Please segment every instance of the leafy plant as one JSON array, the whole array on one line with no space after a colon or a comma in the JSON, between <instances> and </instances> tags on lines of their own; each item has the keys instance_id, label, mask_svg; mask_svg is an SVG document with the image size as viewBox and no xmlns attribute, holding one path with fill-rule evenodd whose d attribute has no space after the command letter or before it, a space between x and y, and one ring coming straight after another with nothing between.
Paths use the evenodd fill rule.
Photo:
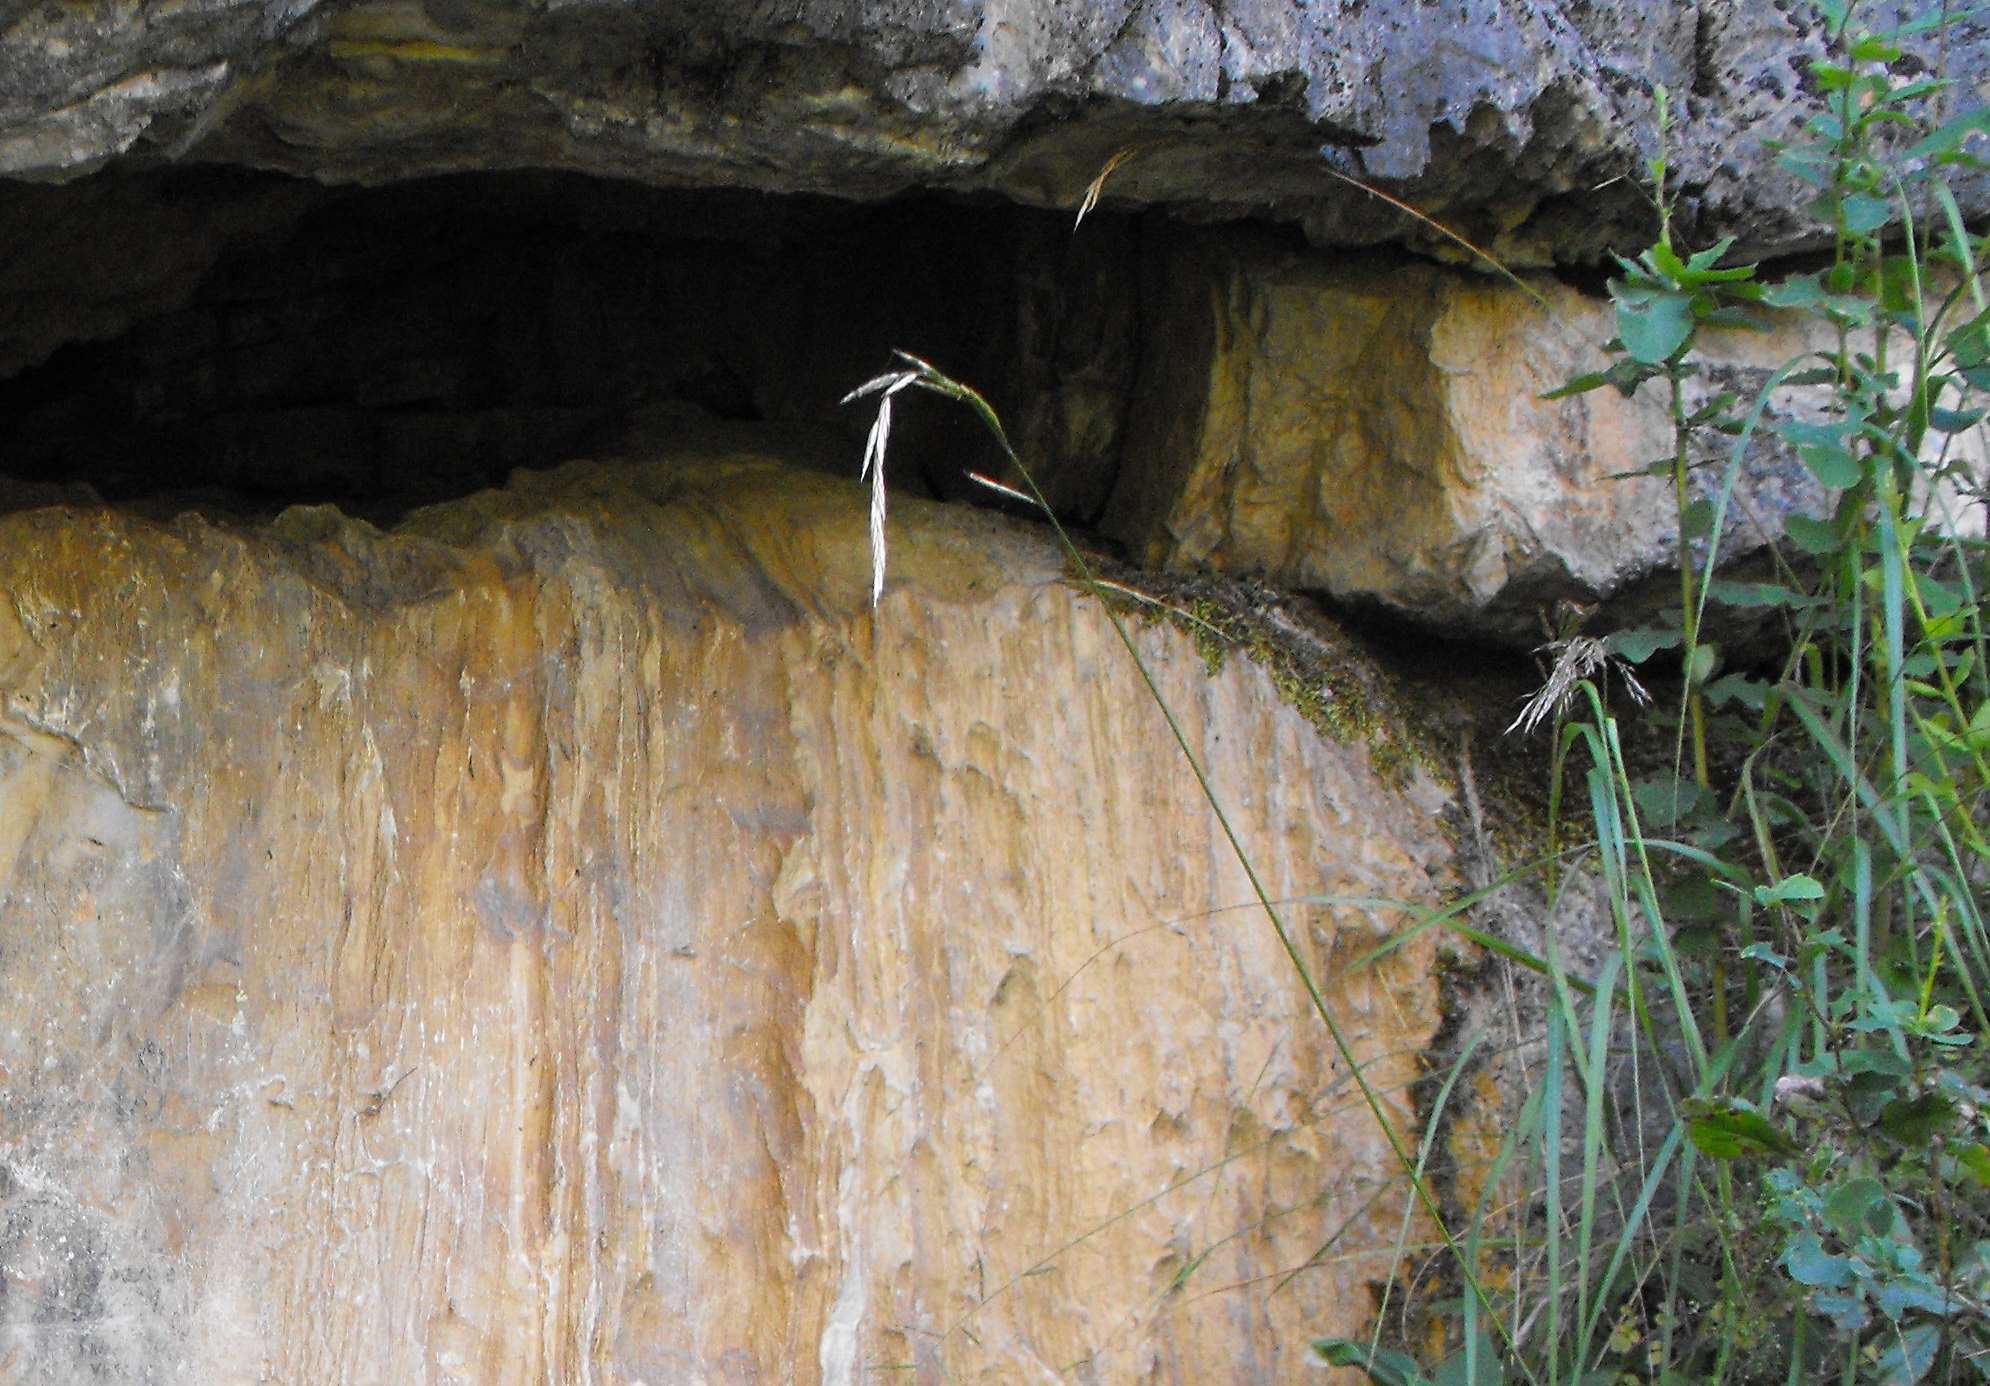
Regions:
<instances>
[{"instance_id":1,"label":"leafy plant","mask_svg":"<svg viewBox=\"0 0 1990 1386\"><path fill-rule=\"evenodd\" d=\"M1676 245L1663 148L1649 170L1659 209L1656 240L1609 281L1616 328L1609 364L1554 393L1665 391L1674 447L1649 470L1668 479L1678 516L1679 601L1669 625L1611 634L1577 675L1565 673L1580 636L1557 642L1565 674L1534 715L1555 712L1554 793L1558 811L1573 789L1586 811L1578 856L1601 882L1619 945L1586 996L1554 974L1544 1079L1522 1110L1501 1159L1538 1170L1536 1215L1513 1220L1503 1305L1512 1353L1480 1343L1470 1302L1459 1310L1461 1349L1431 1376L1378 1344L1319 1343L1322 1360L1364 1366L1373 1381L1810 1380L1909 1382L1990 1377L1990 1057L1983 1052L1990 953L1983 912L1990 872L1990 669L1983 628L1984 550L1963 515L1984 500L1979 464L1990 362L1981 236L1971 236L1945 178L1958 166L1982 167L1965 141L1987 127L1983 110L1944 120L1947 81L1905 77L1904 39L1946 22L1938 13L1883 35L1857 26L1854 3L1819 4L1832 49L1811 71L1826 104L1777 162L1815 190L1811 208L1833 247L1829 266L1772 283L1728 259L1731 241L1688 253ZM1776 443L1795 453L1833 504L1825 516L1790 516L1773 581L1736 583L1716 571L1744 463ZM1696 340L1707 327L1742 326L1767 309L1819 324L1820 348L1778 370L1754 398L1689 403ZM1610 657L1638 663L1677 650L1676 750L1669 767L1637 772L1597 679ZM1774 666L1725 671L1710 632L1768 614L1779 623L1788 653ZM1773 415L1772 394L1793 386L1811 391L1808 411ZM1477 1215L1463 1244L1469 1257L1486 1250ZM1614 1091L1627 1078L1639 1096L1627 1113Z\"/></svg>"}]
</instances>

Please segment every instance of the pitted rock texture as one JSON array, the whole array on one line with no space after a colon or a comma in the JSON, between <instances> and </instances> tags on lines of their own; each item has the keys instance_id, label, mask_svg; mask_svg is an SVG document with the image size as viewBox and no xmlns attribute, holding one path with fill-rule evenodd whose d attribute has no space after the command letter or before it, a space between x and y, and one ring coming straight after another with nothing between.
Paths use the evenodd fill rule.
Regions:
<instances>
[{"instance_id":1,"label":"pitted rock texture","mask_svg":"<svg viewBox=\"0 0 1990 1386\"><path fill-rule=\"evenodd\" d=\"M0 1377L21 1382L856 1382L888 1369L908 1380L1292 1381L1310 1335L1360 1331L1401 1224L1390 1156L1305 1013L1299 986L1263 921L1240 909L1248 890L1099 608L1071 591L1042 541L993 519L907 503L895 513L892 590L871 614L862 498L848 485L750 459L725 442L688 465L572 469L413 517L395 534L308 509L253 532L71 508L24 511L0 523ZM1438 785L1379 780L1363 747L1323 741L1247 662L1215 675L1163 625L1136 634L1276 897L1328 892L1430 902L1450 880ZM1300 941L1397 1117L1440 1011L1428 938L1355 972L1387 917L1295 906ZM1332 1255L1273 1294L1331 1236Z\"/></svg>"},{"instance_id":2,"label":"pitted rock texture","mask_svg":"<svg viewBox=\"0 0 1990 1386\"><path fill-rule=\"evenodd\" d=\"M1802 7L1721 0L1443 0L1108 0L1080 5L1041 0L813 0L795 4L590 0L534 8L472 0L379 0L334 8L302 0L247 0L199 7L79 9L14 2L0 11L0 174L71 175L119 157L220 159L332 179L388 180L465 169L557 167L663 184L722 185L876 198L914 187L996 191L1027 202L1071 205L1116 149L1138 150L1112 184L1115 198L1293 220L1320 244L1427 239L1421 226L1335 179L1329 166L1394 186L1519 262L1588 257L1635 234L1645 215L1635 185L1655 139L1654 86L1669 87L1680 119L1670 148L1684 225L1737 233L1755 250L1804 237L1801 188L1774 171L1762 142L1794 134L1811 110L1806 63L1821 51L1820 22ZM1976 16L1925 42L1973 103L1990 58L1990 29ZM1863 20L1882 27L1904 1L1862 7ZM1965 188L1965 206L1990 206L1981 180Z\"/></svg>"},{"instance_id":3,"label":"pitted rock texture","mask_svg":"<svg viewBox=\"0 0 1990 1386\"><path fill-rule=\"evenodd\" d=\"M1543 396L1609 360L1602 346L1616 331L1610 306L1543 275L1519 284L1424 264L1318 257L1210 236L1185 239L1149 261L1145 293L1150 319L1170 323L1169 350L1146 352L1136 399L1167 404L1133 411L1105 524L1145 564L1246 574L1471 635L1533 643L1556 601L1635 600L1645 579L1677 570L1680 525L1670 477L1647 472L1674 454L1671 400L1664 382L1649 382L1628 399L1611 387L1556 401ZM1777 419L1813 417L1827 401L1819 389L1772 390L1735 485L1722 538L1722 564L1766 557L1791 515L1826 516L1835 499L1769 430ZM1828 323L1764 312L1758 329L1704 331L1683 397L1689 416L1724 391L1746 415L1779 368L1838 347ZM1694 500L1717 498L1730 460L1730 439L1716 434L1697 441L1688 485ZM1980 433L1929 435L1929 455L1974 476L1990 474ZM1952 491L1944 516L1952 532L1981 533L1982 511Z\"/></svg>"}]
</instances>

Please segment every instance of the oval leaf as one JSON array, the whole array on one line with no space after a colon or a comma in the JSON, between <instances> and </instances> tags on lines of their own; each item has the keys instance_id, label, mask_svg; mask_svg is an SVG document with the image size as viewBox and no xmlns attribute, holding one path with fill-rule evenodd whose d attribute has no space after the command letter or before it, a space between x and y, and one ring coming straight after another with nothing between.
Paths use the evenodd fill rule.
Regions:
<instances>
[{"instance_id":1,"label":"oval leaf","mask_svg":"<svg viewBox=\"0 0 1990 1386\"><path fill-rule=\"evenodd\" d=\"M1797 900L1818 900L1824 898L1825 888L1809 874L1797 873L1786 877L1772 886L1756 886L1753 892L1756 903L1766 907Z\"/></svg>"},{"instance_id":2,"label":"oval leaf","mask_svg":"<svg viewBox=\"0 0 1990 1386\"><path fill-rule=\"evenodd\" d=\"M1739 1098L1698 1099L1685 1104L1689 1135L1695 1146L1710 1157L1724 1159L1776 1153L1787 1153L1794 1149L1793 1143L1751 1103Z\"/></svg>"},{"instance_id":3,"label":"oval leaf","mask_svg":"<svg viewBox=\"0 0 1990 1386\"><path fill-rule=\"evenodd\" d=\"M1781 1258L1784 1268L1797 1283L1813 1288L1842 1288L1852 1283L1855 1274L1849 1258L1827 1254L1816 1234L1805 1232L1792 1239Z\"/></svg>"},{"instance_id":4,"label":"oval leaf","mask_svg":"<svg viewBox=\"0 0 1990 1386\"><path fill-rule=\"evenodd\" d=\"M1673 293L1657 293L1635 299L1627 295L1619 295L1617 305L1617 324L1619 336L1631 357L1642 364L1655 365L1669 360L1684 346L1692 331L1692 301L1689 295Z\"/></svg>"},{"instance_id":5,"label":"oval leaf","mask_svg":"<svg viewBox=\"0 0 1990 1386\"><path fill-rule=\"evenodd\" d=\"M1343 1338L1316 1339L1310 1346L1319 1360L1329 1365L1358 1367L1378 1386L1431 1386L1414 1359L1399 1351Z\"/></svg>"}]
</instances>

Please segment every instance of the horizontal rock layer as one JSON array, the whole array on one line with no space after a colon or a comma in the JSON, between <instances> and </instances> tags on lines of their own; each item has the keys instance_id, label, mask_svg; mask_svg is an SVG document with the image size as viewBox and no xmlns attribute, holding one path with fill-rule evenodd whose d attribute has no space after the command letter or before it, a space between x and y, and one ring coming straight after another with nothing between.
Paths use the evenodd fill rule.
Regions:
<instances>
[{"instance_id":1,"label":"horizontal rock layer","mask_svg":"<svg viewBox=\"0 0 1990 1386\"><path fill-rule=\"evenodd\" d=\"M848 485L751 460L722 440L690 463L566 471L414 517L396 534L302 509L259 531L51 508L0 520L0 1377L33 1382L860 1381L889 1368L912 1380L1291 1381L1309 1334L1360 1329L1402 1213L1383 1139L1309 1021L1293 971L1253 911L1243 879L1098 606L1071 591L1041 541L987 518L905 504L892 524L893 589L871 614L862 502ZM1393 789L1359 746L1324 741L1248 663L1209 677L1186 640L1159 626L1135 636L1277 897L1329 892L1430 901L1449 879L1440 790L1420 775ZM1296 906L1294 929L1397 1118L1440 1009L1427 940L1356 972L1380 921L1357 910Z\"/></svg>"},{"instance_id":2,"label":"horizontal rock layer","mask_svg":"<svg viewBox=\"0 0 1990 1386\"><path fill-rule=\"evenodd\" d=\"M975 0L970 5L873 0L719 4L706 0L586 0L534 8L470 0L377 0L335 8L301 0L235 0L165 9L37 7L15 0L0 11L0 174L69 175L120 157L221 159L330 179L381 181L469 169L555 167L671 185L718 185L877 198L915 187L994 191L1025 202L1071 206L1116 150L1137 150L1112 183L1114 197L1294 221L1319 243L1444 242L1335 178L1333 169L1392 184L1517 262L1589 257L1634 235L1646 214L1635 187L1656 137L1653 90L1668 87L1678 119L1668 153L1682 191L1680 219L1764 248L1813 237L1798 215L1807 193L1772 167L1764 143L1795 133L1811 110L1807 63L1822 51L1821 20L1799 5L1630 0L1372 0L1322 4L1296 0ZM1969 77L1990 69L1990 38L1979 20L1916 41L1962 80L1961 100L1981 100ZM1990 208L1990 185L1978 178L1965 189L1965 206ZM1860 18L1881 27L1905 5L1870 4Z\"/></svg>"}]
</instances>

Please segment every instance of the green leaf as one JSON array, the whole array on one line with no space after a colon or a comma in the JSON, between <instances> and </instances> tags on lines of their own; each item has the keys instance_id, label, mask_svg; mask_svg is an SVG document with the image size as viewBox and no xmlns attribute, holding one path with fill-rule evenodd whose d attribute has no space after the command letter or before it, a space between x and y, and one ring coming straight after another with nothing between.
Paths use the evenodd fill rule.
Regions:
<instances>
[{"instance_id":1,"label":"green leaf","mask_svg":"<svg viewBox=\"0 0 1990 1386\"><path fill-rule=\"evenodd\" d=\"M1916 1310L1945 1316L1956 1307L1950 1299L1923 1277L1912 1279L1896 1280L1880 1286L1874 1291L1874 1299L1880 1309L1890 1319L1897 1321L1909 1311Z\"/></svg>"},{"instance_id":2,"label":"green leaf","mask_svg":"<svg viewBox=\"0 0 1990 1386\"><path fill-rule=\"evenodd\" d=\"M1958 1167L1980 1186L1990 1188L1990 1150L1980 1143L1971 1143L1953 1149L1951 1153Z\"/></svg>"},{"instance_id":3,"label":"green leaf","mask_svg":"<svg viewBox=\"0 0 1990 1386\"><path fill-rule=\"evenodd\" d=\"M1842 445L1863 425L1864 415L1860 414L1853 417L1822 422L1814 422L1796 419L1784 420L1775 425L1775 432L1793 446Z\"/></svg>"},{"instance_id":4,"label":"green leaf","mask_svg":"<svg viewBox=\"0 0 1990 1386\"><path fill-rule=\"evenodd\" d=\"M1714 507L1712 501L1703 497L1690 502L1681 513L1680 526L1682 534L1689 539L1705 538L1711 531L1714 517Z\"/></svg>"},{"instance_id":5,"label":"green leaf","mask_svg":"<svg viewBox=\"0 0 1990 1386\"><path fill-rule=\"evenodd\" d=\"M1693 1099L1682 1105L1688 1119L1688 1134L1694 1145L1709 1157L1726 1160L1758 1155L1790 1153L1795 1148L1790 1140L1751 1103L1736 1097Z\"/></svg>"},{"instance_id":6,"label":"green leaf","mask_svg":"<svg viewBox=\"0 0 1990 1386\"><path fill-rule=\"evenodd\" d=\"M1835 552L1839 543L1836 527L1829 522L1802 515L1789 515L1784 522L1785 534L1801 551L1812 556L1822 556Z\"/></svg>"},{"instance_id":7,"label":"green leaf","mask_svg":"<svg viewBox=\"0 0 1990 1386\"><path fill-rule=\"evenodd\" d=\"M1736 419L1732 412L1737 402L1736 396L1731 391L1722 391L1693 413L1687 420L1688 427L1722 427Z\"/></svg>"},{"instance_id":8,"label":"green leaf","mask_svg":"<svg viewBox=\"0 0 1990 1386\"><path fill-rule=\"evenodd\" d=\"M1720 658L1718 646L1710 642L1699 643L1692 651L1686 673L1690 685L1699 686L1706 684L1718 670Z\"/></svg>"},{"instance_id":9,"label":"green leaf","mask_svg":"<svg viewBox=\"0 0 1990 1386\"><path fill-rule=\"evenodd\" d=\"M1778 583L1717 579L1709 584L1709 596L1713 600L1732 607L1750 608L1779 607L1794 610L1803 610L1815 605L1814 599Z\"/></svg>"},{"instance_id":10,"label":"green leaf","mask_svg":"<svg viewBox=\"0 0 1990 1386\"><path fill-rule=\"evenodd\" d=\"M1433 1386L1504 1386L1506 1376L1502 1362L1490 1335L1482 1329L1479 1333L1473 1360L1468 1364L1467 1352L1461 1349L1443 1362L1434 1373Z\"/></svg>"},{"instance_id":11,"label":"green leaf","mask_svg":"<svg viewBox=\"0 0 1990 1386\"><path fill-rule=\"evenodd\" d=\"M1632 359L1645 365L1657 365L1668 361L1685 346L1693 330L1692 295L1678 292L1654 292L1628 289L1619 281L1612 281L1612 295L1617 304L1616 322L1619 336Z\"/></svg>"},{"instance_id":12,"label":"green leaf","mask_svg":"<svg viewBox=\"0 0 1990 1386\"><path fill-rule=\"evenodd\" d=\"M1781 1264L1797 1283L1813 1288L1841 1288L1851 1285L1856 1278L1853 1264L1849 1258L1827 1254L1815 1233L1803 1232L1792 1239L1781 1257Z\"/></svg>"},{"instance_id":13,"label":"green leaf","mask_svg":"<svg viewBox=\"0 0 1990 1386\"><path fill-rule=\"evenodd\" d=\"M1776 163L1811 187L1821 188L1829 184L1832 164L1828 161L1800 151L1787 151L1777 156ZM1827 117L1819 117L1806 124L1806 128L1815 131L1815 127L1821 123L1836 124Z\"/></svg>"},{"instance_id":14,"label":"green leaf","mask_svg":"<svg viewBox=\"0 0 1990 1386\"><path fill-rule=\"evenodd\" d=\"M1893 1205L1884 1185L1876 1178L1864 1176L1850 1179L1833 1189L1824 1202L1823 1213L1832 1228L1848 1242L1868 1233L1883 1234L1891 1228L1895 1214Z\"/></svg>"},{"instance_id":15,"label":"green leaf","mask_svg":"<svg viewBox=\"0 0 1990 1386\"><path fill-rule=\"evenodd\" d=\"M1770 685L1734 672L1716 680L1707 686L1705 694L1710 706L1717 707L1731 701L1751 711L1761 712L1765 705Z\"/></svg>"},{"instance_id":16,"label":"green leaf","mask_svg":"<svg viewBox=\"0 0 1990 1386\"><path fill-rule=\"evenodd\" d=\"M1940 126L1908 149L1901 157L1904 162L1919 161L1945 161L1958 155L1963 143L1971 134L1990 131L1990 107L1978 107Z\"/></svg>"},{"instance_id":17,"label":"green leaf","mask_svg":"<svg viewBox=\"0 0 1990 1386\"><path fill-rule=\"evenodd\" d=\"M1763 285L1762 302L1772 307L1796 309L1813 307L1824 302L1827 294L1816 273L1792 276L1776 283Z\"/></svg>"},{"instance_id":18,"label":"green leaf","mask_svg":"<svg viewBox=\"0 0 1990 1386\"><path fill-rule=\"evenodd\" d=\"M1936 1325L1923 1323L1907 1329L1899 1334L1898 1339L1879 1358L1876 1364L1878 1386L1910 1386L1921 1381L1933 1367L1941 1345L1942 1330Z\"/></svg>"},{"instance_id":19,"label":"green leaf","mask_svg":"<svg viewBox=\"0 0 1990 1386\"><path fill-rule=\"evenodd\" d=\"M1658 650L1676 647L1683 638L1678 630L1648 627L1642 627L1614 632L1606 638L1605 644L1609 652L1633 664L1642 663Z\"/></svg>"},{"instance_id":20,"label":"green leaf","mask_svg":"<svg viewBox=\"0 0 1990 1386\"><path fill-rule=\"evenodd\" d=\"M1327 1338L1313 1341L1310 1349L1325 1364L1339 1366L1351 1366L1363 1369L1375 1386L1433 1386L1412 1357L1402 1352L1344 1338Z\"/></svg>"},{"instance_id":21,"label":"green leaf","mask_svg":"<svg viewBox=\"0 0 1990 1386\"><path fill-rule=\"evenodd\" d=\"M1812 877L1803 873L1795 873L1784 878L1773 886L1756 886L1753 891L1755 902L1765 908L1793 901L1822 900L1825 895L1825 888Z\"/></svg>"},{"instance_id":22,"label":"green leaf","mask_svg":"<svg viewBox=\"0 0 1990 1386\"><path fill-rule=\"evenodd\" d=\"M1870 1318L1863 1295L1857 1292L1842 1294L1819 1292L1810 1297L1812 1306L1817 1312L1831 1318L1840 1335L1855 1336L1864 1329Z\"/></svg>"},{"instance_id":23,"label":"green leaf","mask_svg":"<svg viewBox=\"0 0 1990 1386\"><path fill-rule=\"evenodd\" d=\"M1889 1049L1851 1051L1839 1056L1839 1065L1843 1072L1850 1074L1868 1074L1895 1078L1907 1076L1912 1070L1910 1063ZM1884 1023L1872 1028L1879 1029L1889 1028Z\"/></svg>"},{"instance_id":24,"label":"green leaf","mask_svg":"<svg viewBox=\"0 0 1990 1386\"><path fill-rule=\"evenodd\" d=\"M1744 960L1761 962L1778 971L1788 971L1790 959L1775 951L1770 945L1763 943L1755 943L1746 946L1740 950L1739 956Z\"/></svg>"},{"instance_id":25,"label":"green leaf","mask_svg":"<svg viewBox=\"0 0 1990 1386\"><path fill-rule=\"evenodd\" d=\"M1960 411L1937 407L1929 409L1929 427L1939 433L1952 436L1967 432L1983 420L1989 412L1982 408Z\"/></svg>"},{"instance_id":26,"label":"green leaf","mask_svg":"<svg viewBox=\"0 0 1990 1386\"><path fill-rule=\"evenodd\" d=\"M1930 1092L1892 1102L1881 1111L1881 1123L1888 1133L1904 1145L1916 1148L1926 1147L1933 1137L1948 1126L1955 1113L1955 1103L1944 1095Z\"/></svg>"},{"instance_id":27,"label":"green leaf","mask_svg":"<svg viewBox=\"0 0 1990 1386\"><path fill-rule=\"evenodd\" d=\"M1539 395L1542 400L1557 400L1589 392L1613 383L1610 373L1598 371L1579 374L1560 387Z\"/></svg>"},{"instance_id":28,"label":"green leaf","mask_svg":"<svg viewBox=\"0 0 1990 1386\"><path fill-rule=\"evenodd\" d=\"M1861 471L1857 460L1850 451L1838 445L1814 445L1797 448L1798 455L1819 482L1826 487L1842 490L1856 486L1861 478Z\"/></svg>"},{"instance_id":29,"label":"green leaf","mask_svg":"<svg viewBox=\"0 0 1990 1386\"><path fill-rule=\"evenodd\" d=\"M1954 87L1954 82L1944 79L1935 78L1906 83L1893 89L1887 96L1887 104L1901 106L1920 101L1929 96ZM1926 122L1915 122L1911 116L1901 122L1917 129Z\"/></svg>"},{"instance_id":30,"label":"green leaf","mask_svg":"<svg viewBox=\"0 0 1990 1386\"><path fill-rule=\"evenodd\" d=\"M1676 252L1669 243L1662 241L1651 246L1641 257L1644 263L1653 273L1654 277L1661 280L1676 280L1687 270L1686 262L1680 259Z\"/></svg>"},{"instance_id":31,"label":"green leaf","mask_svg":"<svg viewBox=\"0 0 1990 1386\"><path fill-rule=\"evenodd\" d=\"M1914 588L1931 617L1938 618L1948 617L1957 613L1963 606L1965 594L1960 587L1946 583L1926 573L1912 574Z\"/></svg>"},{"instance_id":32,"label":"green leaf","mask_svg":"<svg viewBox=\"0 0 1990 1386\"><path fill-rule=\"evenodd\" d=\"M1676 464L1672 457L1661 457L1634 471L1609 474L1608 480L1633 480L1648 477L1670 477Z\"/></svg>"},{"instance_id":33,"label":"green leaf","mask_svg":"<svg viewBox=\"0 0 1990 1386\"><path fill-rule=\"evenodd\" d=\"M1868 999L1860 1007L1858 1016L1851 1023L1851 1029L1863 1033L1871 1033L1903 1027L1918 1022L1918 1008L1910 1001L1894 998ZM1848 1069L1852 1055L1846 1056Z\"/></svg>"},{"instance_id":34,"label":"green leaf","mask_svg":"<svg viewBox=\"0 0 1990 1386\"><path fill-rule=\"evenodd\" d=\"M1990 362L1990 315L1980 315L1975 319L1953 332L1947 340L1947 345L1959 365L1966 367L1980 366Z\"/></svg>"},{"instance_id":35,"label":"green leaf","mask_svg":"<svg viewBox=\"0 0 1990 1386\"><path fill-rule=\"evenodd\" d=\"M1893 207L1888 199L1860 194L1845 198L1840 207L1847 229L1854 234L1867 234L1887 224L1893 214Z\"/></svg>"},{"instance_id":36,"label":"green leaf","mask_svg":"<svg viewBox=\"0 0 1990 1386\"><path fill-rule=\"evenodd\" d=\"M1736 238L1732 234L1724 237L1713 245L1691 255L1686 266L1690 271L1703 273L1713 269L1732 247ZM1740 277L1744 277L1753 273L1753 265L1722 272Z\"/></svg>"},{"instance_id":37,"label":"green leaf","mask_svg":"<svg viewBox=\"0 0 1990 1386\"><path fill-rule=\"evenodd\" d=\"M1642 820L1650 827L1670 827L1690 816L1699 805L1710 796L1691 780L1674 780L1669 776L1662 779L1642 781L1633 786L1633 797Z\"/></svg>"}]
</instances>

